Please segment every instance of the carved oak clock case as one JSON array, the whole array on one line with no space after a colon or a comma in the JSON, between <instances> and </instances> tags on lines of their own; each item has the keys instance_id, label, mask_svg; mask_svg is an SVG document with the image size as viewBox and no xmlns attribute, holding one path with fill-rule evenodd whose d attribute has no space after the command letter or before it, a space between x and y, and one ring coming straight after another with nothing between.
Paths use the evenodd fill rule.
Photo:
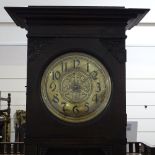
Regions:
<instances>
[{"instance_id":1,"label":"carved oak clock case","mask_svg":"<svg viewBox=\"0 0 155 155\"><path fill-rule=\"evenodd\" d=\"M26 143L26 155L57 155L61 154L68 155L72 154L79 155L103 155L107 154L116 155L126 155L126 97L125 76L126 72L125 67L126 58L125 41L126 37L125 32L139 22L148 11L147 9L126 9L122 7L34 7L11 7L6 9L17 25L28 30L27 79L27 91L26 112L27 116L25 145Z\"/></svg>"}]
</instances>

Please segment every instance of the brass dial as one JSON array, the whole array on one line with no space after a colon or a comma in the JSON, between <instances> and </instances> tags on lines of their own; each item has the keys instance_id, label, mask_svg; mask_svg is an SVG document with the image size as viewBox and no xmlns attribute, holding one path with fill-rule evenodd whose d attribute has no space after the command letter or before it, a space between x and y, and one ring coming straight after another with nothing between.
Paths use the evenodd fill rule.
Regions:
<instances>
[{"instance_id":1,"label":"brass dial","mask_svg":"<svg viewBox=\"0 0 155 155\"><path fill-rule=\"evenodd\" d=\"M82 53L68 53L70 54L65 54L57 58L48 65L43 74L41 84L41 92L43 100L46 106L51 113L60 119L67 122L77 123L84 122L90 120L95 117L103 111L107 105L110 97L111 91L111 80L109 75L106 69L100 61L93 57L89 55Z\"/></svg>"}]
</instances>

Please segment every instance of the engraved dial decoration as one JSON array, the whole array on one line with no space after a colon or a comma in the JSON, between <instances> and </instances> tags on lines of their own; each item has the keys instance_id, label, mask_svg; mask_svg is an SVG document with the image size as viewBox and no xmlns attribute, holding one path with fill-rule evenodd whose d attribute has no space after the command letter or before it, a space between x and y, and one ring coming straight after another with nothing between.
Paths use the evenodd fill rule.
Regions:
<instances>
[{"instance_id":1,"label":"engraved dial decoration","mask_svg":"<svg viewBox=\"0 0 155 155\"><path fill-rule=\"evenodd\" d=\"M87 100L91 94L92 86L91 80L88 74L83 71L77 70L73 70L75 71L71 71L71 73L69 73L63 76L62 79L60 87L60 92L61 94L64 98L66 100L69 102L74 103L79 103L83 102Z\"/></svg>"},{"instance_id":2,"label":"engraved dial decoration","mask_svg":"<svg viewBox=\"0 0 155 155\"><path fill-rule=\"evenodd\" d=\"M43 100L46 106L51 113L55 116L62 120L67 122L78 123L87 121L92 119L103 111L107 105L110 97L111 91L111 82L110 77L106 69L101 62L100 62L95 58L89 55L82 53L68 53L70 54L65 54L57 58L48 65L43 74L41 85L41 92Z\"/></svg>"}]
</instances>

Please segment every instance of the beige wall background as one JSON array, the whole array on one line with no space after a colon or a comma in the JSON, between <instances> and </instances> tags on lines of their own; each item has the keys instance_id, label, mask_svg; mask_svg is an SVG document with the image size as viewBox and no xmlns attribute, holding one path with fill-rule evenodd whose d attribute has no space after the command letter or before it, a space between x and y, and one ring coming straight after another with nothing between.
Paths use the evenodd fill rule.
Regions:
<instances>
[{"instance_id":1,"label":"beige wall background","mask_svg":"<svg viewBox=\"0 0 155 155\"><path fill-rule=\"evenodd\" d=\"M155 1L153 0L129 0L113 0L109 1L105 0L81 0L83 1L75 0L48 0L44 1L38 0L1 0L0 3L0 89L3 97L7 97L7 93L11 93L12 98L11 107L11 115L12 121L11 133L12 137L11 140L14 141L14 124L13 115L17 109L25 109L26 101L26 60L27 44L26 31L17 27L6 13L3 6L17 6L40 5L78 5L111 6L124 6L127 8L150 8L151 10L145 18L141 22L141 23L126 33L128 37L126 41L127 56L126 71L127 75L126 78L127 88L126 86L127 106L127 115L129 121L138 121L137 141L140 141L155 145ZM2 101L0 108L6 107ZM147 108L144 106L147 105Z\"/></svg>"}]
</instances>

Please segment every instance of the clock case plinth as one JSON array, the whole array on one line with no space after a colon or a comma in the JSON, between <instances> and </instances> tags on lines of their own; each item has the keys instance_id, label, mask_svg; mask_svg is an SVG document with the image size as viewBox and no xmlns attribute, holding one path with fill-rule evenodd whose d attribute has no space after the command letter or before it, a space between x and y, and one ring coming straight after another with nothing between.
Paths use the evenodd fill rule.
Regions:
<instances>
[{"instance_id":1,"label":"clock case plinth","mask_svg":"<svg viewBox=\"0 0 155 155\"><path fill-rule=\"evenodd\" d=\"M94 154L102 155L106 154L115 155L126 155L126 124L127 120L126 115L126 87L125 83L126 79L125 65L126 59L125 40L126 38L125 31L132 28L135 25L142 19L149 10L147 9L126 9L122 7L31 7L6 7L5 9L13 19L17 25L27 30L28 43L27 66L27 91L26 112L27 116L26 131L26 137L25 141L26 147L25 155L47 155L52 154L57 155L61 154L68 155L72 154L79 155L96 155ZM45 69L50 62L59 56L69 52L83 52L92 55L104 64L110 75L112 83L112 93L107 107L99 116L92 120L87 122L78 124L70 123L66 123L52 116L45 106L41 97L40 86L42 75Z\"/></svg>"}]
</instances>

